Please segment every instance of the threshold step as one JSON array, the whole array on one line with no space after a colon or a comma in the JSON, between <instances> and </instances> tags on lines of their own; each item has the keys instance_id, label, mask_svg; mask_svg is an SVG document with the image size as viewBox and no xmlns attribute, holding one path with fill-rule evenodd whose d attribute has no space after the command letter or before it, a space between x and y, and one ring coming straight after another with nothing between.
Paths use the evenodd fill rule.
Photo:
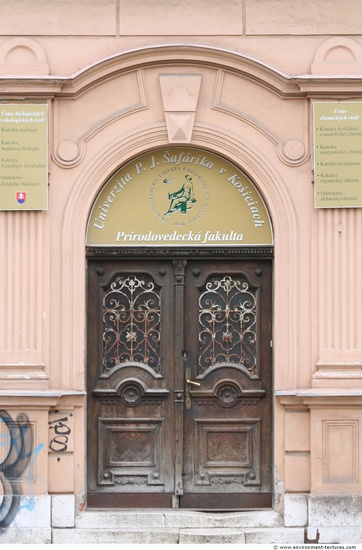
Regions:
<instances>
[{"instance_id":1,"label":"threshold step","mask_svg":"<svg viewBox=\"0 0 362 550\"><path fill-rule=\"evenodd\" d=\"M120 529L67 529L52 529L52 544L111 544L115 543L142 544L207 544L257 544L261 543L278 544L304 544L304 528L286 528L242 529L220 528L198 529Z\"/></svg>"},{"instance_id":2,"label":"threshold step","mask_svg":"<svg viewBox=\"0 0 362 550\"><path fill-rule=\"evenodd\" d=\"M272 528L281 527L283 524L283 519L281 515L274 511L254 511L222 513L174 510L140 511L89 510L82 513L76 517L76 527L80 529L120 529L124 528L131 529L147 528L154 529L195 528L199 529L206 528Z\"/></svg>"}]
</instances>

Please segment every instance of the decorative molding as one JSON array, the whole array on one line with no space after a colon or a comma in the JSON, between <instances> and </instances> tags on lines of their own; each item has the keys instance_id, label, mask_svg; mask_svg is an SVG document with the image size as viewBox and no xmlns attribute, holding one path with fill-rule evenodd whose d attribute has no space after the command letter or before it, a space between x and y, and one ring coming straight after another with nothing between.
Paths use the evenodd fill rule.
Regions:
<instances>
[{"instance_id":1,"label":"decorative molding","mask_svg":"<svg viewBox=\"0 0 362 550\"><path fill-rule=\"evenodd\" d=\"M62 78L63 82L61 93L68 96L77 94L102 80L124 71L135 70L148 66L162 65L166 61L174 66L184 67L186 63L192 66L213 66L232 70L235 74L246 75L253 81L260 82L281 95L300 95L299 85L289 75L253 57L238 53L233 50L211 46L206 44L196 44L190 45L183 43L173 43L171 44L157 44L125 51L103 59L75 73L68 78Z\"/></svg>"},{"instance_id":2,"label":"decorative molding","mask_svg":"<svg viewBox=\"0 0 362 550\"><path fill-rule=\"evenodd\" d=\"M269 127L262 123L262 118L255 113L243 112L237 106L229 104L226 99L223 99L223 91L226 86L225 77L231 77L225 70L218 70L214 87L211 108L215 110L237 118L242 122L255 129L262 134L275 145L278 157L284 164L292 166L298 166L303 164L308 160L310 155L308 146L305 145L302 140L291 137L285 140ZM304 128L308 128L308 112L307 105L303 105L303 116L306 122L300 126ZM273 100L275 100L275 91L266 88L265 93L273 94ZM303 138L308 142L308 132ZM267 98L264 104L268 105ZM281 101L283 97L277 96Z\"/></svg>"},{"instance_id":3,"label":"decorative molding","mask_svg":"<svg viewBox=\"0 0 362 550\"><path fill-rule=\"evenodd\" d=\"M44 216L42 212L17 212L9 211L1 213L0 222L0 262L3 267L0 277L2 287L6 289L2 301L2 314L0 318L0 385L4 387L14 386L18 388L25 387L42 388L46 387L48 378L44 371L45 358L43 354L44 337L47 333L44 313L47 309L46 302L47 276L48 270L43 259L47 252L48 239L44 230Z\"/></svg>"},{"instance_id":4,"label":"decorative molding","mask_svg":"<svg viewBox=\"0 0 362 550\"><path fill-rule=\"evenodd\" d=\"M19 37L5 41L0 47L0 75L15 75L22 76L26 75L30 78L40 75L49 75L49 66L47 62L46 55L44 51L38 43L31 39Z\"/></svg>"},{"instance_id":5,"label":"decorative molding","mask_svg":"<svg viewBox=\"0 0 362 550\"><path fill-rule=\"evenodd\" d=\"M322 43L317 50L311 68L311 73L319 75L361 75L362 71L362 48L357 42L349 38L343 37L333 37Z\"/></svg>"},{"instance_id":6,"label":"decorative molding","mask_svg":"<svg viewBox=\"0 0 362 550\"><path fill-rule=\"evenodd\" d=\"M164 45L155 45L138 48L113 55L88 66L69 76L59 75L22 75L16 76L7 70L0 82L0 92L3 98L8 97L14 98L15 93L23 97L24 93L43 98L56 97L75 97L104 81L120 74L150 66L161 65L166 61L175 66L188 64L197 67L211 66L226 70L260 84L274 93L286 99L305 98L309 97L311 93L315 92L333 95L338 94L339 98L356 96L360 97L362 90L362 83L359 75L320 75L308 74L293 76L285 73L252 57L222 48L201 44L188 45L184 43L175 43Z\"/></svg>"},{"instance_id":7,"label":"decorative molding","mask_svg":"<svg viewBox=\"0 0 362 550\"><path fill-rule=\"evenodd\" d=\"M52 390L23 390L12 389L10 390L0 390L0 395L2 406L8 409L14 408L17 409L25 407L38 410L39 409L49 410L52 407L64 406L79 407L83 407L86 397L86 392L82 391Z\"/></svg>"},{"instance_id":8,"label":"decorative molding","mask_svg":"<svg viewBox=\"0 0 362 550\"><path fill-rule=\"evenodd\" d=\"M292 268L298 248L296 241L296 219L293 205L285 184L267 160L242 140L219 129L210 131L210 126L195 126L193 139L195 146L208 148L217 152L243 168L258 185L267 203L276 235L284 235L283 239L278 239L276 271L275 275L278 285L276 289L275 302L278 306L274 317L280 334L290 333L287 346L280 346L276 338L274 342L275 361L279 365L277 376L277 387L292 387L296 386L297 370L289 368L291 364L298 364L297 336L298 332L298 271ZM101 150L84 169L72 187L67 202L62 220L61 249L63 253L61 299L68 303L72 303L76 296L83 301L85 294L84 275L84 236L88 218L94 199L104 182L105 175L113 172L116 168L147 148L165 146L167 138L164 126L159 126L141 128L131 135L124 136L105 151ZM75 360L82 364L84 345L84 307L78 307L68 311L62 311L61 333L60 338L67 343L62 349L61 365L73 365ZM68 369L61 371L63 377L67 379L67 388L73 375L79 377L79 384L83 378L82 370ZM254 247L255 253L263 257L264 250ZM231 253L241 258L240 250L236 250ZM105 249L104 258L111 253ZM122 252L116 252L121 257L125 257ZM221 253L228 257L226 250ZM165 254L169 255L170 251L164 250ZM272 258L272 253L268 252L268 257ZM73 251L70 259L69 250Z\"/></svg>"},{"instance_id":9,"label":"decorative molding","mask_svg":"<svg viewBox=\"0 0 362 550\"><path fill-rule=\"evenodd\" d=\"M355 385L357 378L362 383L362 296L360 283L362 279L362 252L359 241L359 237L362 233L362 211L358 209L320 209L318 213L318 228L317 255L319 264L318 269L318 306L319 330L318 335L319 357L317 363L317 370L313 376L313 385L319 387L337 383Z\"/></svg>"},{"instance_id":10,"label":"decorative molding","mask_svg":"<svg viewBox=\"0 0 362 550\"><path fill-rule=\"evenodd\" d=\"M359 483L359 420L336 420L322 420L322 427L323 469L323 483ZM342 447L343 453L335 452Z\"/></svg>"},{"instance_id":11,"label":"decorative molding","mask_svg":"<svg viewBox=\"0 0 362 550\"><path fill-rule=\"evenodd\" d=\"M112 388L108 389L97 388L92 391L97 398L107 401L111 400L113 404L117 404L121 403L129 407L136 407L143 402L147 401L147 404L152 404L152 402L159 404L160 400L165 400L168 396L170 392L166 389L149 389L141 382L137 380L127 380L122 382L116 390Z\"/></svg>"},{"instance_id":12,"label":"decorative molding","mask_svg":"<svg viewBox=\"0 0 362 550\"><path fill-rule=\"evenodd\" d=\"M61 142L58 146L57 153L58 158L58 162L63 162L63 164L68 163L74 163L78 156L80 151L77 143L72 140L68 140L66 139Z\"/></svg>"},{"instance_id":13,"label":"decorative molding","mask_svg":"<svg viewBox=\"0 0 362 550\"><path fill-rule=\"evenodd\" d=\"M48 387L48 376L44 371L45 366L44 363L10 363L0 364L0 385L2 389L35 389L39 390L42 389L46 390Z\"/></svg>"},{"instance_id":14,"label":"decorative molding","mask_svg":"<svg viewBox=\"0 0 362 550\"><path fill-rule=\"evenodd\" d=\"M131 102L126 98L123 105L117 94L116 109L114 112L111 102L102 102L102 111L94 109L94 117L88 128L82 128L83 109L89 110L88 103L90 101L89 94L94 94L94 100L99 102L100 95L104 93L100 88L108 83L108 78L95 83L88 90L81 90L77 96L78 102L75 112L71 110L74 103L74 96L62 98L54 103L54 124L55 146L52 157L55 163L63 168L73 168L81 163L84 159L87 143L98 134L106 130L109 126L117 124L125 117L147 109L149 106L143 70L132 71L125 75L118 74L113 77L118 79L118 87L122 86L122 76L128 79L124 86L131 87L131 80L135 91L131 96ZM70 116L72 120L73 128L76 127L79 132L75 139L68 136L69 126L68 122ZM88 96L84 108L81 103L83 94ZM63 109L68 109L67 116L63 115Z\"/></svg>"},{"instance_id":15,"label":"decorative molding","mask_svg":"<svg viewBox=\"0 0 362 550\"><path fill-rule=\"evenodd\" d=\"M333 363L329 362L317 361L317 370L313 377L313 385L318 386L317 382L326 381L330 383L334 381L340 386L342 381L351 380L351 386L355 385L357 380L362 381L362 363L351 363L342 361Z\"/></svg>"},{"instance_id":16,"label":"decorative molding","mask_svg":"<svg viewBox=\"0 0 362 550\"><path fill-rule=\"evenodd\" d=\"M192 397L204 400L199 402L199 404L203 404L205 399L209 405L214 401L218 401L219 405L226 407L231 407L239 402L244 406L254 406L258 404L259 400L265 396L265 390L261 389L250 390L246 390L237 382L229 380L222 380L213 387L209 389L201 390L196 389L191 391Z\"/></svg>"},{"instance_id":17,"label":"decorative molding","mask_svg":"<svg viewBox=\"0 0 362 550\"><path fill-rule=\"evenodd\" d=\"M206 259L216 257L251 258L266 259L272 259L274 255L274 247L235 247L231 248L227 247L223 248L206 247L202 248L195 247L191 248L186 247L178 248L144 248L100 247L88 246L86 249L86 254L88 258L132 258L136 257L145 258L149 257L158 258L199 258Z\"/></svg>"},{"instance_id":18,"label":"decorative molding","mask_svg":"<svg viewBox=\"0 0 362 550\"><path fill-rule=\"evenodd\" d=\"M169 143L190 143L191 141L194 123L197 104L201 83L202 75L194 74L160 74L159 78Z\"/></svg>"},{"instance_id":19,"label":"decorative molding","mask_svg":"<svg viewBox=\"0 0 362 550\"><path fill-rule=\"evenodd\" d=\"M362 408L362 389L346 388L323 388L319 389L313 388L306 388L304 389L299 389L281 390L275 391L275 395L278 399L280 403L288 409L302 411L324 408L349 408L355 410Z\"/></svg>"}]
</instances>

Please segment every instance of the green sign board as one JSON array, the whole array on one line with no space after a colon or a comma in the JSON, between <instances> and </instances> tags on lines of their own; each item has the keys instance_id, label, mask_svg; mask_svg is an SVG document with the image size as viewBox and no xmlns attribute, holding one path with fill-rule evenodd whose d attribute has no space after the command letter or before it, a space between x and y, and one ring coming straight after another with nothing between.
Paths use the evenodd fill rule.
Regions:
<instances>
[{"instance_id":1,"label":"green sign board","mask_svg":"<svg viewBox=\"0 0 362 550\"><path fill-rule=\"evenodd\" d=\"M0 145L1 149L0 180L0 210L46 210L48 206L48 106L43 104L0 104Z\"/></svg>"},{"instance_id":2,"label":"green sign board","mask_svg":"<svg viewBox=\"0 0 362 550\"><path fill-rule=\"evenodd\" d=\"M362 102L314 102L314 168L315 190L315 204L316 208L346 207L351 208L362 207Z\"/></svg>"},{"instance_id":3,"label":"green sign board","mask_svg":"<svg viewBox=\"0 0 362 550\"><path fill-rule=\"evenodd\" d=\"M96 246L221 246L273 245L272 229L267 209L258 190L243 172L225 159L207 151L191 147L174 147L161 149L141 155L118 170L105 184L94 203L89 220L87 234L87 245Z\"/></svg>"}]
</instances>

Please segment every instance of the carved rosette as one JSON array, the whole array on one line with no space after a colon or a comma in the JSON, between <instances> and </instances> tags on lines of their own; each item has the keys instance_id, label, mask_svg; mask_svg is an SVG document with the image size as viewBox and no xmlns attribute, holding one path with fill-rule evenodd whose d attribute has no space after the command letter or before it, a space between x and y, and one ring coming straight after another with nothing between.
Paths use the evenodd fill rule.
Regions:
<instances>
[{"instance_id":1,"label":"carved rosette","mask_svg":"<svg viewBox=\"0 0 362 550\"><path fill-rule=\"evenodd\" d=\"M142 399L144 391L141 385L136 383L132 381L124 384L120 387L119 393L121 400L125 405L131 407L135 407L139 405Z\"/></svg>"},{"instance_id":2,"label":"carved rosette","mask_svg":"<svg viewBox=\"0 0 362 550\"><path fill-rule=\"evenodd\" d=\"M238 399L238 390L236 386L231 384L226 384L219 387L217 391L217 396L218 402L221 406L226 407L233 407L237 403Z\"/></svg>"}]
</instances>

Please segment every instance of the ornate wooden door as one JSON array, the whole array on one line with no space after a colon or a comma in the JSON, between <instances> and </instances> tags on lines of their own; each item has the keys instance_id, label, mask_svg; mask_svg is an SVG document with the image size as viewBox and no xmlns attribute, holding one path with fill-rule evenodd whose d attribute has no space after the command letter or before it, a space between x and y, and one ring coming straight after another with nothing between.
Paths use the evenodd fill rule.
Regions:
<instances>
[{"instance_id":1,"label":"ornate wooden door","mask_svg":"<svg viewBox=\"0 0 362 550\"><path fill-rule=\"evenodd\" d=\"M239 509L271 506L272 393L271 350L271 263L267 260L221 260L174 259L153 260L88 260L88 505L114 507L182 507L198 509Z\"/></svg>"},{"instance_id":2,"label":"ornate wooden door","mask_svg":"<svg viewBox=\"0 0 362 550\"><path fill-rule=\"evenodd\" d=\"M271 347L270 285L271 277L270 262L237 261L209 262L191 261L187 265L185 291L186 316L185 331L185 348L187 352L187 374L185 384L183 494L180 498L180 506L204 509L262 507L271 506Z\"/></svg>"}]
</instances>

